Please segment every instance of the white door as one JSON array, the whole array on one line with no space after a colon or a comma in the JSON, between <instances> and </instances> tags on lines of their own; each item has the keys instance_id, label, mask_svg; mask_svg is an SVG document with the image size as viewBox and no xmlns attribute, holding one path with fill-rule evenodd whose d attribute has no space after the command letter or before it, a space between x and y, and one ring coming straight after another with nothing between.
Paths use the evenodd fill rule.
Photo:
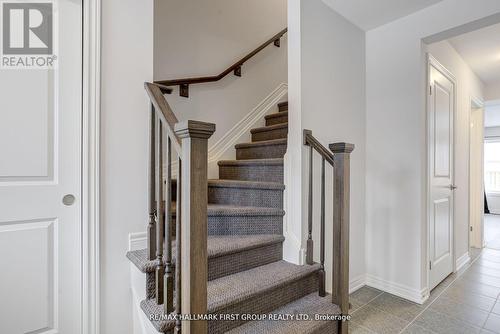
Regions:
<instances>
[{"instance_id":1,"label":"white door","mask_svg":"<svg viewBox=\"0 0 500 334\"><path fill-rule=\"evenodd\" d=\"M429 224L430 290L438 284L453 271L453 214L454 210L453 181L453 155L454 139L453 132L455 101L455 83L443 68L431 62L429 69L430 84L429 91L429 113L428 117L429 123L429 173L430 181Z\"/></svg>"},{"instance_id":2,"label":"white door","mask_svg":"<svg viewBox=\"0 0 500 334\"><path fill-rule=\"evenodd\" d=\"M10 334L31 333L44 334L51 333L76 334L81 333L82 272L81 249L81 170L82 80L82 0L54 0L54 48L58 63L55 69L0 69L0 333ZM34 26L40 23L40 13L30 11L23 16ZM45 46L44 42L34 38L30 30L30 37L23 40L35 40L34 45Z\"/></svg>"}]
</instances>

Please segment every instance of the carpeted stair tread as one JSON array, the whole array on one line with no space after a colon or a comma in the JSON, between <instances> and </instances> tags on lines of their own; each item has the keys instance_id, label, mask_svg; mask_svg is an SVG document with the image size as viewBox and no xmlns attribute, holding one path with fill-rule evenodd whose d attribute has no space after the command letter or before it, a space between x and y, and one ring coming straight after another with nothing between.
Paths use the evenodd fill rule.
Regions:
<instances>
[{"instance_id":1,"label":"carpeted stair tread","mask_svg":"<svg viewBox=\"0 0 500 334\"><path fill-rule=\"evenodd\" d=\"M286 101L284 102L278 103L278 108L280 112L284 111L288 111L288 101Z\"/></svg>"},{"instance_id":2,"label":"carpeted stair tread","mask_svg":"<svg viewBox=\"0 0 500 334\"><path fill-rule=\"evenodd\" d=\"M216 179L209 179L208 182L209 187L233 188L250 189L259 189L280 190L285 190L285 185L281 183L273 182L266 182L250 181L238 180Z\"/></svg>"},{"instance_id":3,"label":"carpeted stair tread","mask_svg":"<svg viewBox=\"0 0 500 334\"><path fill-rule=\"evenodd\" d=\"M240 206L235 205L215 204L208 204L208 216L271 216L282 216L285 214L284 210L276 208L262 207Z\"/></svg>"},{"instance_id":4,"label":"carpeted stair tread","mask_svg":"<svg viewBox=\"0 0 500 334\"><path fill-rule=\"evenodd\" d=\"M287 129L288 127L288 123L280 123L282 124L277 124L273 125L260 127L254 128L250 130L252 134L258 133L261 132L267 132L280 129Z\"/></svg>"},{"instance_id":5,"label":"carpeted stair tread","mask_svg":"<svg viewBox=\"0 0 500 334\"><path fill-rule=\"evenodd\" d=\"M266 120L274 118L280 118L286 116L288 116L288 111L281 111L283 112L272 113L265 116L265 118Z\"/></svg>"},{"instance_id":6,"label":"carpeted stair tread","mask_svg":"<svg viewBox=\"0 0 500 334\"><path fill-rule=\"evenodd\" d=\"M246 334L250 333L255 334L301 334L324 333L337 333L337 324L335 321L321 320L314 320L314 314L327 315L335 315L340 314L340 308L331 302L331 294L321 298L317 293L312 293L271 312L274 314L291 314L295 315L300 314L306 314L310 316L311 320L307 321L300 320L274 321L270 320L256 321L252 321L245 324L225 333L227 334Z\"/></svg>"},{"instance_id":7,"label":"carpeted stair tread","mask_svg":"<svg viewBox=\"0 0 500 334\"><path fill-rule=\"evenodd\" d=\"M286 145L287 143L287 138L280 138L282 139L278 139L268 140L255 142L236 144L235 147L236 149L249 148L260 147L265 146Z\"/></svg>"},{"instance_id":8,"label":"carpeted stair tread","mask_svg":"<svg viewBox=\"0 0 500 334\"><path fill-rule=\"evenodd\" d=\"M288 123L288 111L281 111L283 112L279 112L271 114L265 116L265 125L267 126L285 123Z\"/></svg>"},{"instance_id":9,"label":"carpeted stair tread","mask_svg":"<svg viewBox=\"0 0 500 334\"><path fill-rule=\"evenodd\" d=\"M215 258L265 246L278 243L282 243L285 238L281 235L249 235L247 236L208 236L208 240L207 249L209 258ZM143 273L154 271L158 260L147 260L147 249L140 249L140 250L130 251L126 254L127 258ZM172 247L175 251L175 242L174 240ZM175 264L175 252L173 252L174 261Z\"/></svg>"},{"instance_id":10,"label":"carpeted stair tread","mask_svg":"<svg viewBox=\"0 0 500 334\"><path fill-rule=\"evenodd\" d=\"M218 279L210 282L208 286L208 304L209 312L213 312L254 295L262 294L268 291L317 272L320 268L319 264L301 266L289 263L283 260L265 265Z\"/></svg>"},{"instance_id":11,"label":"carpeted stair tread","mask_svg":"<svg viewBox=\"0 0 500 334\"><path fill-rule=\"evenodd\" d=\"M224 277L208 282L207 290L208 298L208 313L211 314L230 309L232 305L241 304L248 300L260 297L265 298L268 292L278 289L315 274L320 268L319 264L302 266L294 265L283 260ZM163 313L162 305L156 305L155 299L147 299L141 302L141 307L149 319L151 315L158 315ZM166 332L174 327L174 321L170 320L164 320L156 321L152 320L153 325L161 332ZM208 326L215 325L219 324L213 322ZM293 294L297 291L289 291ZM214 332L220 332L218 329Z\"/></svg>"},{"instance_id":12,"label":"carpeted stair tread","mask_svg":"<svg viewBox=\"0 0 500 334\"><path fill-rule=\"evenodd\" d=\"M218 162L219 167L220 166L268 166L277 165L282 166L283 164L284 159L282 158L275 158L271 159L259 159L237 160L222 160Z\"/></svg>"}]
</instances>

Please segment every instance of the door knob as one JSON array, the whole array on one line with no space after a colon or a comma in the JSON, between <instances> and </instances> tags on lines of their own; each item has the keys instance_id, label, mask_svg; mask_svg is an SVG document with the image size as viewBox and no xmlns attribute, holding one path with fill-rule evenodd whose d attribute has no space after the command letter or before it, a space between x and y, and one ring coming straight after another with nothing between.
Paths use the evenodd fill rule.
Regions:
<instances>
[{"instance_id":1,"label":"door knob","mask_svg":"<svg viewBox=\"0 0 500 334\"><path fill-rule=\"evenodd\" d=\"M458 187L452 184L450 184L449 187L449 189L453 191L454 190Z\"/></svg>"},{"instance_id":2,"label":"door knob","mask_svg":"<svg viewBox=\"0 0 500 334\"><path fill-rule=\"evenodd\" d=\"M73 205L75 201L75 196L71 194L68 194L63 197L62 201L64 205L69 206Z\"/></svg>"}]
</instances>

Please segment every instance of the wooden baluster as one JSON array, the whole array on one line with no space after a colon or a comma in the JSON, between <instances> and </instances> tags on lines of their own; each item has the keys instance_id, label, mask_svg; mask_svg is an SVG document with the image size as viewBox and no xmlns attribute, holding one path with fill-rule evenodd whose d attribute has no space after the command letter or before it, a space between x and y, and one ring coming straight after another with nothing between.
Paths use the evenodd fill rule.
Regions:
<instances>
[{"instance_id":1,"label":"wooden baluster","mask_svg":"<svg viewBox=\"0 0 500 334\"><path fill-rule=\"evenodd\" d=\"M310 144L309 165L309 181L308 204L308 235L306 247L306 264L311 265L314 263L313 258L313 242L312 238L313 216L313 158L313 148Z\"/></svg>"},{"instance_id":2,"label":"wooden baluster","mask_svg":"<svg viewBox=\"0 0 500 334\"><path fill-rule=\"evenodd\" d=\"M321 223L320 230L320 264L321 266L319 272L319 295L323 298L326 294L326 286L325 288L326 281L324 264L325 260L325 159L323 156L322 160L321 175L321 214L320 225Z\"/></svg>"},{"instance_id":3,"label":"wooden baluster","mask_svg":"<svg viewBox=\"0 0 500 334\"><path fill-rule=\"evenodd\" d=\"M181 212L183 221L181 225L181 255L183 260L181 266L182 283L181 299L182 314L207 314L207 288L208 272L207 249L207 221L208 183L207 179L208 159L208 139L215 130L215 124L193 121L179 122L175 127L175 132L182 141L182 174L184 178L182 182L182 201ZM182 321L182 331L186 334L207 334L207 321Z\"/></svg>"},{"instance_id":4,"label":"wooden baluster","mask_svg":"<svg viewBox=\"0 0 500 334\"><path fill-rule=\"evenodd\" d=\"M171 193L172 189L171 180L171 170L172 166L171 159L171 141L169 136L167 136L166 165L166 170L167 174L166 179L166 190L165 213L166 218L165 233L165 260L166 264L165 277L165 284L164 289L165 293L164 306L164 310L165 314L170 314L174 309L173 302L174 284L174 280L172 268L172 212L171 208L172 204Z\"/></svg>"},{"instance_id":5,"label":"wooden baluster","mask_svg":"<svg viewBox=\"0 0 500 334\"><path fill-rule=\"evenodd\" d=\"M156 196L157 200L156 207L157 216L156 237L156 246L157 264L155 273L156 283L156 300L157 304L163 304L164 290L164 271L163 254L164 226L165 222L164 217L164 193L163 170L163 131L161 122L158 118L156 126L157 145L156 148L156 167L157 171L156 176Z\"/></svg>"},{"instance_id":6,"label":"wooden baluster","mask_svg":"<svg viewBox=\"0 0 500 334\"><path fill-rule=\"evenodd\" d=\"M148 200L149 204L149 219L147 231L148 256L148 260L153 261L156 257L156 245L155 208L156 207L155 200L155 122L156 116L154 107L152 105L150 117L150 124L149 133L150 137L149 148L149 167L148 184L149 196Z\"/></svg>"},{"instance_id":7,"label":"wooden baluster","mask_svg":"<svg viewBox=\"0 0 500 334\"><path fill-rule=\"evenodd\" d=\"M175 228L176 232L176 252L175 275L175 312L177 316L175 330L175 334L181 334L181 321L179 318L181 314L181 288L182 290L181 281L181 221L182 189L182 161L180 157L178 157L177 177L176 214L176 224Z\"/></svg>"},{"instance_id":8,"label":"wooden baluster","mask_svg":"<svg viewBox=\"0 0 500 334\"><path fill-rule=\"evenodd\" d=\"M329 146L334 156L334 178L333 201L333 269L332 274L333 278L332 297L332 302L339 305L342 315L348 315L349 309L349 218L350 196L350 154L354 148L354 144L342 143L334 143ZM348 321L339 321L339 334L348 334Z\"/></svg>"}]
</instances>

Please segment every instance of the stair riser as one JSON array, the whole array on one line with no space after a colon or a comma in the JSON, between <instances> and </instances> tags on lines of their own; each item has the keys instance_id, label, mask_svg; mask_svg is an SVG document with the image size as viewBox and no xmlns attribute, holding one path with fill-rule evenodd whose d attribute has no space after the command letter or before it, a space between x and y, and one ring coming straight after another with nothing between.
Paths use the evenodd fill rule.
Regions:
<instances>
[{"instance_id":1,"label":"stair riser","mask_svg":"<svg viewBox=\"0 0 500 334\"><path fill-rule=\"evenodd\" d=\"M318 280L317 273L314 273L298 280L264 293L260 295L254 296L227 307L216 311L217 314L265 314L273 310L313 292L318 291ZM208 325L209 329L208 332L212 334L221 334L229 330L239 326L248 321L238 320L240 321L209 321Z\"/></svg>"},{"instance_id":2,"label":"stair riser","mask_svg":"<svg viewBox=\"0 0 500 334\"><path fill-rule=\"evenodd\" d=\"M277 129L273 129L268 131L264 131L252 133L252 140L253 142L269 140L287 138L288 130L288 128L279 128Z\"/></svg>"},{"instance_id":3,"label":"stair riser","mask_svg":"<svg viewBox=\"0 0 500 334\"><path fill-rule=\"evenodd\" d=\"M283 183L283 165L262 165L240 166L219 166L219 177L222 179L238 180L251 181L276 182Z\"/></svg>"},{"instance_id":4,"label":"stair riser","mask_svg":"<svg viewBox=\"0 0 500 334\"><path fill-rule=\"evenodd\" d=\"M276 243L260 247L222 256L214 258L210 258L208 262L208 279L212 280L244 271L281 260L283 255L282 248L282 243ZM146 275L146 295L148 299L155 298L155 272L148 272Z\"/></svg>"},{"instance_id":5,"label":"stair riser","mask_svg":"<svg viewBox=\"0 0 500 334\"><path fill-rule=\"evenodd\" d=\"M242 148L236 148L236 160L257 159L283 158L287 150L287 144L283 144L281 145L276 145L262 146Z\"/></svg>"},{"instance_id":6,"label":"stair riser","mask_svg":"<svg viewBox=\"0 0 500 334\"><path fill-rule=\"evenodd\" d=\"M288 111L288 103L283 103L285 104L279 104L278 106L279 112Z\"/></svg>"},{"instance_id":7,"label":"stair riser","mask_svg":"<svg viewBox=\"0 0 500 334\"><path fill-rule=\"evenodd\" d=\"M267 189L236 188L209 187L208 192L208 197L209 203L216 204L224 204L244 206L265 207L269 207L283 209L283 190Z\"/></svg>"},{"instance_id":8,"label":"stair riser","mask_svg":"<svg viewBox=\"0 0 500 334\"><path fill-rule=\"evenodd\" d=\"M266 126L274 125L278 124L287 123L288 121L288 115L284 115L279 117L266 118Z\"/></svg>"},{"instance_id":9,"label":"stair riser","mask_svg":"<svg viewBox=\"0 0 500 334\"><path fill-rule=\"evenodd\" d=\"M283 234L283 216L212 216L208 218L208 235L248 235L271 234Z\"/></svg>"}]
</instances>

